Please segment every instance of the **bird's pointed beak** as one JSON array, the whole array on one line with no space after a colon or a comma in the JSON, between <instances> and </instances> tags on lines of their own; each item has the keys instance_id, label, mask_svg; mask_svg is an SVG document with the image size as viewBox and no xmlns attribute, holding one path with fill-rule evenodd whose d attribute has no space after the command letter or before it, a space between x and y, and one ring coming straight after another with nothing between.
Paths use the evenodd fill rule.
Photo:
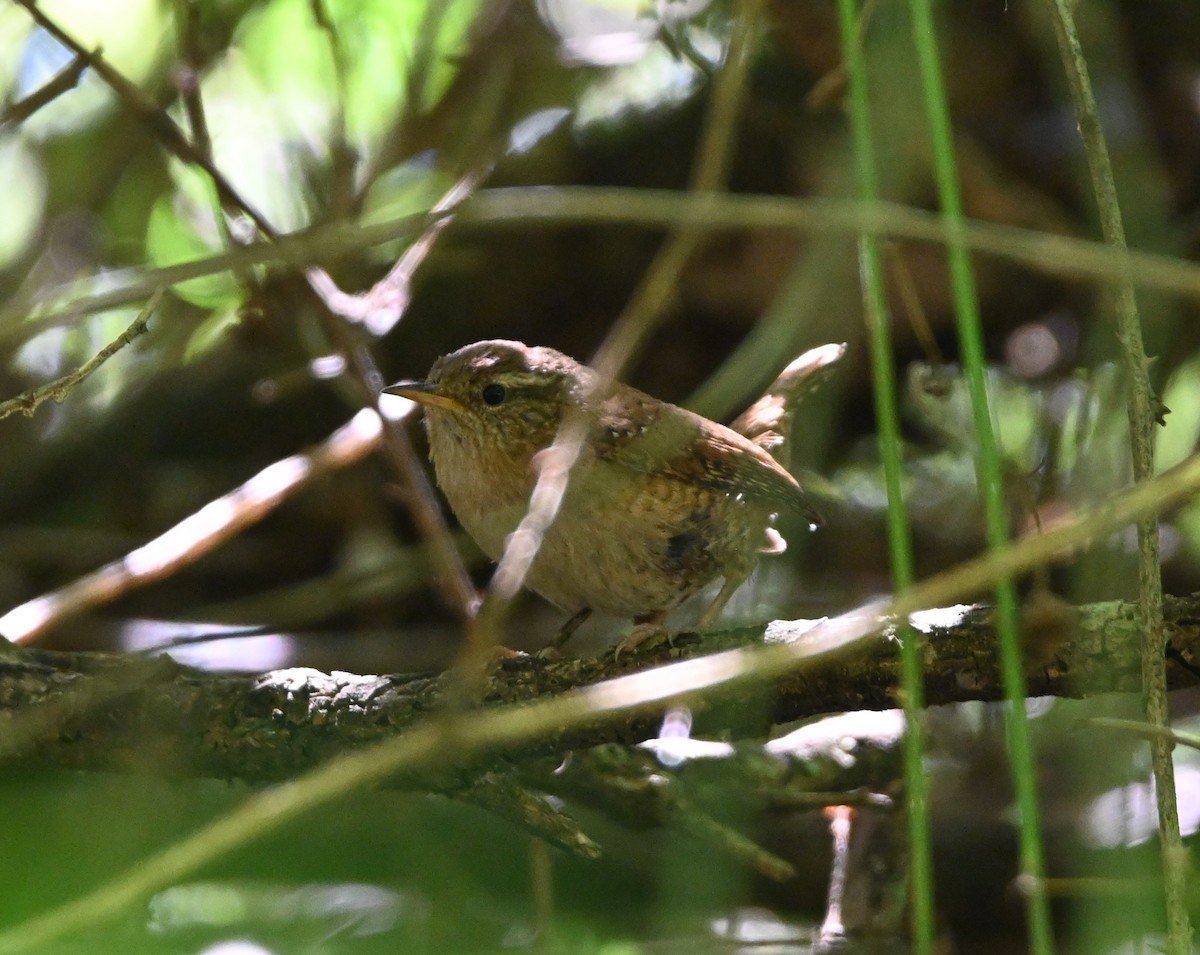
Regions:
<instances>
[{"instance_id":1,"label":"bird's pointed beak","mask_svg":"<svg viewBox=\"0 0 1200 955\"><path fill-rule=\"evenodd\" d=\"M437 386L430 382L422 380L408 380L398 382L383 389L383 393L404 397L428 407L434 407L455 412L466 412L466 407L460 402L439 392Z\"/></svg>"}]
</instances>

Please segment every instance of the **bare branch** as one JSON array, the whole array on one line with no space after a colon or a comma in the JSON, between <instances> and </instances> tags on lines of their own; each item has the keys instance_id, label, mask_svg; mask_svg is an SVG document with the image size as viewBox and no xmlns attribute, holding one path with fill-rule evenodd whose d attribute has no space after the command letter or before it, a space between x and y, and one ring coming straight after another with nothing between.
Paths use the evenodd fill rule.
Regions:
<instances>
[{"instance_id":1,"label":"bare branch","mask_svg":"<svg viewBox=\"0 0 1200 955\"><path fill-rule=\"evenodd\" d=\"M476 191L492 169L489 164L470 172L457 181L438 201L428 213L432 218L421 235L408 247L385 276L365 293L351 294L342 291L325 270L314 266L305 271L310 285L331 312L351 322L363 325L370 333L378 337L390 331L404 315L411 301L413 276L453 218L453 211Z\"/></svg>"},{"instance_id":2,"label":"bare branch","mask_svg":"<svg viewBox=\"0 0 1200 955\"><path fill-rule=\"evenodd\" d=\"M198 89L184 89L185 106L197 134L197 143L192 143L178 125L139 88L108 63L100 54L86 50L31 0L16 0L40 26L97 72L163 147L179 158L203 170L214 183L223 207L234 207L249 217L269 240L280 238L265 218L238 193L212 161L209 150ZM410 494L414 517L431 546L440 570L439 581L451 605L463 618L470 617L477 601L475 590L453 543L429 483L405 433L393 425L385 425L375 437L383 436L383 446ZM198 528L188 528L189 552L174 553L166 566L155 563L148 574L132 572L126 561L116 562L50 597L50 604L24 605L29 615L14 621L10 615L0 619L0 628L15 626L17 634L38 632L50 620L116 596L138 583L162 577L180 563L195 559L190 550L192 532L211 546L244 525L229 525L215 538ZM374 408L383 381L367 348L346 333L340 319L331 326L331 332L359 389L358 402L365 408ZM384 292L393 300L393 325L407 304L407 288L412 272L444 226L436 223L381 283ZM253 502L238 519L255 520L276 502ZM324 288L332 300L342 295L324 273L320 273L332 288ZM463 196L458 186L446 198L455 204ZM478 181L468 176L460 185L469 191Z\"/></svg>"},{"instance_id":3,"label":"bare branch","mask_svg":"<svg viewBox=\"0 0 1200 955\"><path fill-rule=\"evenodd\" d=\"M55 99L75 88L78 84L88 64L85 58L77 54L72 61L41 87L18 101L8 104L0 114L0 129L9 124L19 124Z\"/></svg>"},{"instance_id":4,"label":"bare branch","mask_svg":"<svg viewBox=\"0 0 1200 955\"><path fill-rule=\"evenodd\" d=\"M359 742L363 733L393 732L394 723L374 710L375 701L414 685L414 679L359 678L294 670L266 676L245 699L243 686L233 685L235 718L220 725L269 726L283 741L282 749L255 749L250 759L257 772L285 770L298 759L328 759L302 777L249 798L236 810L120 874L102 887L0 934L0 952L43 950L47 942L115 915L132 903L315 808L360 789L445 768L450 758L459 769L539 743L552 752L593 741L608 727L660 710L669 699L741 700L748 685L775 684L781 701L791 700L809 708L821 684L841 694L848 678L861 669L848 667L847 652L873 653L897 666L889 641L870 637L884 621L932 605L935 593L959 598L979 580L1055 552L1083 528L1080 523L969 562L963 573L939 575L892 601L881 601L816 625L789 639L796 626L768 627L767 646L732 650L561 692L537 674L537 702L496 706L496 697L484 698L485 709L450 720L427 721L363 748L344 751L347 741ZM1112 625L1097 632L1086 624L1100 608L1080 608L1071 659L1079 664L1068 683L1058 665L1029 674L1029 692L1109 692L1136 687L1141 672L1129 668L1140 635L1125 606L1113 604ZM150 686L127 708L111 707L97 729L117 734L135 764L145 766L150 730L160 734L189 716L187 701L169 693L154 706ZM977 679L990 671L995 693L995 637L991 634L965 658L924 660L944 679L926 695L929 702L940 700L942 686L956 699L984 693ZM1164 490L1200 479L1195 463L1120 494L1120 503L1086 524L1090 533L1141 509L1160 508L1171 495ZM192 753L221 765L229 755L188 726L175 747L150 754L157 773L168 755L175 766L192 766ZM326 683L338 713L310 718L312 698L304 689L310 675ZM859 709L891 689L873 673L850 706L842 695L834 709ZM72 725L71 731L39 736L33 756L83 737L86 725ZM1170 611L1178 631L1194 636L1197 607L1171 601ZM21 657L37 653L10 648L0 659L0 673L22 665ZM49 655L41 654L24 668L28 677L54 668ZM196 702L194 673L175 681ZM201 693L201 722L208 726L215 711ZM20 718L8 722L6 737L23 736ZM29 718L36 718L42 708L20 702ZM1194 647L1179 644L1174 649L1194 656ZM331 729L353 734L331 741ZM236 749L241 736L221 737ZM374 717L365 726L360 716L365 709ZM625 654L627 664L645 654ZM422 716L428 713L428 698L420 705Z\"/></svg>"},{"instance_id":5,"label":"bare branch","mask_svg":"<svg viewBox=\"0 0 1200 955\"><path fill-rule=\"evenodd\" d=\"M4 756L30 762L93 770L131 769L171 776L211 776L269 783L296 775L347 749L385 740L425 722L452 688L446 675L359 676L300 668L233 678L122 654L84 654L15 649L0 661L0 713L9 712L5 741L26 740L16 750L6 745ZM791 646L793 654L803 648L813 621L779 621L768 626L681 637L674 647L665 644L596 659L551 661L528 655L505 659L486 676L482 705L497 712L585 689L589 700L620 699L626 711L615 717L532 723L513 751L530 761L605 743L636 743L656 735L676 671L728 657L731 646L760 659L764 644ZM869 637L844 652L814 654L774 680L773 701L739 731L764 732L769 725L831 712L895 709L900 685L898 653L887 637ZM1027 672L1030 696L1076 696L1137 691L1140 685L1139 636L1130 603L1110 602L1076 608L1053 652ZM931 611L951 623L931 625L919 618L928 705L1002 698L990 608ZM1173 654L1167 668L1172 689L1197 685L1193 663L1200 660L1200 594L1168 600ZM742 698L746 687L736 680L704 689L705 711L729 714L715 703ZM429 772L394 779L392 784L418 788L444 786L445 761ZM447 736L445 758L453 761L456 736ZM57 707L54 721L39 718L46 707ZM698 735L727 727L706 726L700 716ZM35 720L36 732L25 732L24 722Z\"/></svg>"},{"instance_id":6,"label":"bare branch","mask_svg":"<svg viewBox=\"0 0 1200 955\"><path fill-rule=\"evenodd\" d=\"M146 331L149 318L158 305L163 293L159 290L154 293L150 300L126 330L78 369L51 382L25 392L13 398L0 402L0 419L19 412L30 418L47 399L61 403L75 387L79 385L111 357Z\"/></svg>"},{"instance_id":7,"label":"bare branch","mask_svg":"<svg viewBox=\"0 0 1200 955\"><path fill-rule=\"evenodd\" d=\"M254 222L263 235L275 239L276 232L262 215L240 195L230 182L188 138L175 122L142 90L111 65L99 52L88 50L55 21L41 10L35 0L13 0L25 9L38 25L92 69L144 125L148 132L171 153L183 161L203 169L212 180L223 203L235 206Z\"/></svg>"},{"instance_id":8,"label":"bare branch","mask_svg":"<svg viewBox=\"0 0 1200 955\"><path fill-rule=\"evenodd\" d=\"M15 643L30 642L65 619L115 599L136 588L165 577L181 567L191 563L267 515L285 499L317 477L357 462L380 444L383 426L378 413L364 409L315 449L273 463L228 494L209 503L147 544L55 591L26 602L0 617L0 636Z\"/></svg>"},{"instance_id":9,"label":"bare branch","mask_svg":"<svg viewBox=\"0 0 1200 955\"><path fill-rule=\"evenodd\" d=\"M603 224L652 228L685 227L709 232L762 229L853 235L867 232L893 238L946 244L951 236L935 214L893 203L726 194L706 196L701 203L688 194L656 190L590 187L512 187L482 191L457 213L460 225L482 230L520 226L560 227ZM278 242L254 242L237 249L161 268L117 270L105 276L112 289L92 294L92 280L67 282L46 291L42 297L47 303L15 332L8 330L14 315L25 316L27 301L0 304L0 345L7 345L48 328L68 324L85 315L142 300L157 288L240 268L277 263L303 267L319 260L349 255L419 233L428 222L428 215L409 215L379 223L333 222L281 237ZM1138 286L1200 299L1200 265L1175 257L1133 250L1122 253L1098 242L973 220L965 224L961 238L975 251L1021 264L1036 273L1109 282L1115 270L1130 270Z\"/></svg>"}]
</instances>

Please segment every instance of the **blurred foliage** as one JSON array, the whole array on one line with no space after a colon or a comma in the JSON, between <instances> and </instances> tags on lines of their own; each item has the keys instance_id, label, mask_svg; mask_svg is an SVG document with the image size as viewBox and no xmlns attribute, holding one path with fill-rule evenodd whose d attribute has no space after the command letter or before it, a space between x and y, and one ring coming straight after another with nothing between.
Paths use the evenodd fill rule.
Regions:
<instances>
[{"instance_id":1,"label":"blurred foliage","mask_svg":"<svg viewBox=\"0 0 1200 955\"><path fill-rule=\"evenodd\" d=\"M626 185L633 219L638 188L683 188L735 10L726 0L431 0L46 0L36 8L128 79L279 234L421 214L467 171L493 167L487 186ZM361 402L330 356L344 346L302 272L320 265L348 292L369 289L406 247L397 242L222 271L171 286L145 335L111 359L60 404L0 421L0 610L15 605L122 556L271 464L325 439ZM89 68L78 84L18 123L0 118L0 399L46 383L83 364L127 327L145 300L90 306L151 268L193 261L264 239L250 218ZM474 809L383 793L331 812L161 897L104 938L102 947L197 952L231 937L271 937L278 951L466 950L530 944L532 918L524 836ZM746 229L714 235L679 277L675 309L628 377L657 396L680 401L764 334L780 360L733 373L743 404L783 366L796 342L849 341L846 367L797 422L803 467L830 475L841 498L818 537L787 527L792 545L733 606L750 618L833 612L888 586L880 481L864 358L853 236ZM49 647L141 646L147 627L168 638L192 621L288 625L277 661L381 673L440 666L454 651L460 630L431 585L427 553L383 463L370 460L325 477L199 563L49 635ZM1014 531L1024 534L1111 494L1128 482L1124 396L1103 288L981 255L975 258ZM588 357L626 302L662 237L642 227L576 225L451 227L419 272L411 312L382 340L352 332L390 377L421 375L439 353L488 336L522 338ZM1057 235L1096 235L1074 122L1040 3L973 0L944 5L944 51L968 215ZM764 823L808 870L787 890L764 886L676 830L635 833L601 822L608 856L599 867L556 859L563 947L620 952L625 936L736 940L733 922L795 940L821 912L829 849L825 821L801 814ZM1200 246L1200 4L1098 0L1078 7L1134 246L1193 259ZM238 788L45 774L0 780L6 847L5 923L72 896L231 805ZM885 254L898 363L908 369L907 475L921 574L942 568L980 548L973 440L954 360L944 251L928 243L893 242ZM790 197L851 195L834 3L807 0L770 5L737 130L732 191ZM953 936L1017 948L1022 936L1005 889L1013 840L996 722L969 709L953 712L934 761L941 908ZM1109 819L1095 842L1079 835L1100 797L1127 798L1144 769L1132 748L1099 761L1062 742L1083 710L1057 704L1040 720L1056 872L1128 874L1140 891L1108 911L1089 898L1063 907L1062 922L1155 926L1149 850ZM934 193L905 5L876 2L864 31L884 191L890 200L929 209ZM1153 376L1170 412L1157 438L1160 469L1193 454L1200 439L1200 340L1195 301L1143 295ZM0 5L0 113L43 88L74 58L19 2ZM1120 535L1055 567L1050 584L1070 601L1130 597L1135 585L1130 540ZM1163 573L1170 589L1200 586L1200 505L1166 517ZM509 631L512 642L540 646L559 621L530 597ZM461 541L476 580L486 581L486 562ZM594 650L616 624L600 622L583 639ZM400 934L358 932L379 916ZM210 664L236 665L225 647Z\"/></svg>"}]
</instances>

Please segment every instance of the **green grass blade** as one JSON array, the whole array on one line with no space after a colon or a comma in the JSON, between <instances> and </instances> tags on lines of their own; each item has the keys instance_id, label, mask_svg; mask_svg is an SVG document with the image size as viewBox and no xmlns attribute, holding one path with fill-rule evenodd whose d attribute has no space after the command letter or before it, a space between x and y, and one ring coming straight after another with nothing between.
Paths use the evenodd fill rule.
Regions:
<instances>
[{"instance_id":1,"label":"green grass blade","mask_svg":"<svg viewBox=\"0 0 1200 955\"><path fill-rule=\"evenodd\" d=\"M860 271L869 344L878 434L888 499L887 525L890 558L895 586L899 592L913 584L914 568L910 527L902 489L903 461L892 347L878 237L865 233L860 240ZM922 709L924 704L923 675L916 635L910 626L900 625L904 709L908 725L904 755L910 859L913 950L918 955L928 955L933 951L935 934L931 838L928 811L928 784L923 757ZM859 196L870 203L879 198L880 189L869 109L867 79L855 0L838 0L843 53L849 76L850 114Z\"/></svg>"},{"instance_id":2,"label":"green grass blade","mask_svg":"<svg viewBox=\"0 0 1200 955\"><path fill-rule=\"evenodd\" d=\"M933 163L943 217L950 232L948 252L957 335L978 438L977 476L985 515L987 544L993 550L1004 546L1008 539L1006 511L1003 498L1001 460L994 432L985 386L985 360L978 300L967 248L961 234L965 221L957 174L952 130L930 0L911 0L912 24L933 148ZM1008 704L1006 718L1017 808L1020 820L1020 858L1031 948L1034 955L1048 955L1054 950L1048 902L1045 890L1043 853L1033 754L1025 708L1025 683L1017 626L1017 597L1012 580L998 583L995 593L1000 663Z\"/></svg>"}]
</instances>

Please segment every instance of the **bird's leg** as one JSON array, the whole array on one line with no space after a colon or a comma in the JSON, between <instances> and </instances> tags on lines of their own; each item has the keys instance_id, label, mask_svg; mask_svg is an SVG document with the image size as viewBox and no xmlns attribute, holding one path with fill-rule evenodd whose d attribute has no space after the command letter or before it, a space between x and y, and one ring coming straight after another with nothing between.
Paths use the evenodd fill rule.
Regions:
<instances>
[{"instance_id":1,"label":"bird's leg","mask_svg":"<svg viewBox=\"0 0 1200 955\"><path fill-rule=\"evenodd\" d=\"M549 646L555 650L560 649L573 635L577 630L592 614L592 608L584 606L565 621L555 638Z\"/></svg>"},{"instance_id":2,"label":"bird's leg","mask_svg":"<svg viewBox=\"0 0 1200 955\"><path fill-rule=\"evenodd\" d=\"M738 574L725 577L721 588L717 595L698 620L696 626L697 631L704 631L714 623L736 591L740 588L747 578L748 574Z\"/></svg>"},{"instance_id":3,"label":"bird's leg","mask_svg":"<svg viewBox=\"0 0 1200 955\"><path fill-rule=\"evenodd\" d=\"M617 660L623 652L632 650L649 640L656 637L666 635L670 639L664 625L667 611L656 611L639 615L634 618L635 626L616 648L613 655Z\"/></svg>"}]
</instances>

